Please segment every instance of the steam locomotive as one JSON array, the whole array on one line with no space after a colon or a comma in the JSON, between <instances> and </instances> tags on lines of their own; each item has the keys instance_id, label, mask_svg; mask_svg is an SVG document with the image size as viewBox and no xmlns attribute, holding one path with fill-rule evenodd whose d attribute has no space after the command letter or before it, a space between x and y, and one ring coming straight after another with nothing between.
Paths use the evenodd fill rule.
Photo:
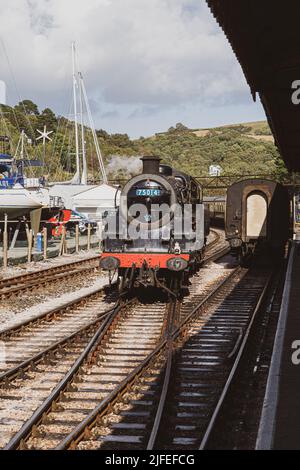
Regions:
<instances>
[{"instance_id":1,"label":"steam locomotive","mask_svg":"<svg viewBox=\"0 0 300 470\"><path fill-rule=\"evenodd\" d=\"M142 174L130 179L123 189L120 196L120 205L116 213L105 220L105 227L103 235L103 252L100 263L102 269L112 274L117 272L120 282L120 291L129 290L134 287L159 287L172 294L179 291L187 285L189 276L199 268L204 254L207 236L209 232L209 215L205 210L203 201L202 188L196 180L190 176L167 165L160 164L160 158L153 156L146 156L142 158L143 166Z\"/></svg>"}]
</instances>

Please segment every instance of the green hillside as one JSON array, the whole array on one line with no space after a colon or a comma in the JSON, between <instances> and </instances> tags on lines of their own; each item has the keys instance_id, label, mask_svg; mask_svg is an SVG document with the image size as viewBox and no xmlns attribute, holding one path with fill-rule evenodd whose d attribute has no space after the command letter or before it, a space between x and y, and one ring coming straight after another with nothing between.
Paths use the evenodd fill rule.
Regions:
<instances>
[{"instance_id":1,"label":"green hillside","mask_svg":"<svg viewBox=\"0 0 300 470\"><path fill-rule=\"evenodd\" d=\"M251 123L231 126L227 126L211 129L190 130L179 124L165 133L157 135L154 139L146 139L143 143L146 150L155 152L162 156L166 162L171 163L196 176L207 176L210 164L217 164L221 166L224 174L272 174L282 171L282 163L273 142L267 123Z\"/></svg>"},{"instance_id":2,"label":"green hillside","mask_svg":"<svg viewBox=\"0 0 300 470\"><path fill-rule=\"evenodd\" d=\"M241 175L250 174L259 174L281 176L286 173L283 163L274 144L272 134L266 121L256 122L224 126L212 129L189 129L182 124L178 124L167 131L148 138L130 139L127 134L109 134L103 130L98 130L97 135L109 173L110 179L121 178L126 178L137 172L139 167L133 163L138 156L145 154L158 154L165 162L196 176L207 176L209 166L216 163L222 167L224 175L235 174ZM41 144L35 141L38 134L35 129L42 129L45 124L48 130L52 130L52 142L47 144L45 159L47 179L56 180L69 179L75 169L75 149L73 123L65 118L57 116L49 109L40 111L32 101L26 100L14 107L0 106L1 118L0 125L1 135L7 135L11 137L13 150L16 148L21 129L25 130L27 136L33 141L33 145L26 146L29 158L37 157L43 160L43 149ZM95 153L90 130L86 129L86 142L90 181L97 181L99 177L97 158Z\"/></svg>"}]
</instances>

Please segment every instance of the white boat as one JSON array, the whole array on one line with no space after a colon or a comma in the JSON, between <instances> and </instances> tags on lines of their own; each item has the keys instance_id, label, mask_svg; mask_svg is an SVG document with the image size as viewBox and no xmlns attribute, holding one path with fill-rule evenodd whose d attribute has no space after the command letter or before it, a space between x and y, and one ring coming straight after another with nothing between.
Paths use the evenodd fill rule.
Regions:
<instances>
[{"instance_id":1,"label":"white boat","mask_svg":"<svg viewBox=\"0 0 300 470\"><path fill-rule=\"evenodd\" d=\"M39 195L37 191L29 191L20 184L18 183L11 188L8 188L0 190L0 214L2 221L5 214L7 214L9 220L17 219L18 218L29 214L31 211L42 208L44 205L44 201L45 195L40 193Z\"/></svg>"},{"instance_id":2,"label":"white boat","mask_svg":"<svg viewBox=\"0 0 300 470\"><path fill-rule=\"evenodd\" d=\"M15 156L13 158L8 152L0 153L0 217L2 221L5 214L7 214L8 220L14 220L23 216L28 216L32 211L48 206L50 201L49 190L43 186L42 181L38 178L27 178L23 172L24 161L29 167L33 161L28 160L24 160L24 147L25 133L22 131ZM9 146L9 139L3 136L0 140L4 141ZM20 159L18 159L17 152L20 145L21 148ZM38 160L35 160L35 165Z\"/></svg>"}]
</instances>

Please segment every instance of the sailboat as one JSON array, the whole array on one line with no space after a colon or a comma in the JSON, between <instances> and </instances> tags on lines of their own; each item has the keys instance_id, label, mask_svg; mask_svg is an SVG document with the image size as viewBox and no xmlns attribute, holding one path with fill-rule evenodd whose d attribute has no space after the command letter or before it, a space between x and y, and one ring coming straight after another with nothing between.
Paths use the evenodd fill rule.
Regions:
<instances>
[{"instance_id":1,"label":"sailboat","mask_svg":"<svg viewBox=\"0 0 300 470\"><path fill-rule=\"evenodd\" d=\"M0 141L2 144L2 153L0 153L0 217L2 221L5 216L12 221L28 215L33 211L35 211L49 204L49 192L43 185L43 181L38 178L27 178L24 172L24 168L31 165L34 166L40 161L36 160L31 161L24 159L24 142L26 137L24 131L22 131L15 155L13 157L8 149L10 145L9 137L5 136L0 136ZM18 151L20 147L20 158L18 158Z\"/></svg>"},{"instance_id":2,"label":"sailboat","mask_svg":"<svg viewBox=\"0 0 300 470\"><path fill-rule=\"evenodd\" d=\"M96 213L101 204L100 198L103 198L103 193L109 194L109 201L114 201L117 189L109 186L102 155L97 136L85 85L82 73L77 68L75 43L72 43L72 60L73 94L74 122L75 136L76 158L76 172L72 180L51 185L50 190L50 195L55 197L59 195L64 201L65 208L82 212L84 215L89 216ZM99 186L88 184L88 172L86 154L85 133L85 129L83 117L84 108L86 110L95 148L102 177L103 184ZM79 195L86 194L93 189L93 195L87 194L93 197L84 197L82 201ZM78 103L80 109L78 114Z\"/></svg>"}]
</instances>

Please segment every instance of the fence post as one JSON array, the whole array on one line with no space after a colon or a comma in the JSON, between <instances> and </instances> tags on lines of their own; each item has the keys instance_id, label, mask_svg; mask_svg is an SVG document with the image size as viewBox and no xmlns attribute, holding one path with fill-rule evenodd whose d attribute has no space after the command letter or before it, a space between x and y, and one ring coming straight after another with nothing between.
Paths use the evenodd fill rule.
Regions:
<instances>
[{"instance_id":1,"label":"fence post","mask_svg":"<svg viewBox=\"0 0 300 470\"><path fill-rule=\"evenodd\" d=\"M79 227L78 222L75 227L75 245L76 253L79 253Z\"/></svg>"},{"instance_id":2,"label":"fence post","mask_svg":"<svg viewBox=\"0 0 300 470\"><path fill-rule=\"evenodd\" d=\"M63 225L62 230L61 241L60 243L59 256L62 256L64 254L65 244L65 228Z\"/></svg>"},{"instance_id":3,"label":"fence post","mask_svg":"<svg viewBox=\"0 0 300 470\"><path fill-rule=\"evenodd\" d=\"M32 255L33 239L33 231L31 228L29 231L28 248L28 263L31 263Z\"/></svg>"},{"instance_id":4,"label":"fence post","mask_svg":"<svg viewBox=\"0 0 300 470\"><path fill-rule=\"evenodd\" d=\"M8 232L7 228L8 218L6 213L5 215L4 225L3 240L3 268L6 270L8 266Z\"/></svg>"},{"instance_id":5,"label":"fence post","mask_svg":"<svg viewBox=\"0 0 300 470\"><path fill-rule=\"evenodd\" d=\"M45 226L43 229L43 246L44 256L44 260L48 259L47 258L47 229Z\"/></svg>"},{"instance_id":6,"label":"fence post","mask_svg":"<svg viewBox=\"0 0 300 470\"><path fill-rule=\"evenodd\" d=\"M64 226L64 254L67 254L67 228L68 227Z\"/></svg>"},{"instance_id":7,"label":"fence post","mask_svg":"<svg viewBox=\"0 0 300 470\"><path fill-rule=\"evenodd\" d=\"M89 222L88 226L88 230L87 245L87 250L89 251L91 248L91 225Z\"/></svg>"},{"instance_id":8,"label":"fence post","mask_svg":"<svg viewBox=\"0 0 300 470\"><path fill-rule=\"evenodd\" d=\"M102 253L103 243L103 224L102 222L98 222L98 230L99 246L99 250L100 254Z\"/></svg>"}]
</instances>

